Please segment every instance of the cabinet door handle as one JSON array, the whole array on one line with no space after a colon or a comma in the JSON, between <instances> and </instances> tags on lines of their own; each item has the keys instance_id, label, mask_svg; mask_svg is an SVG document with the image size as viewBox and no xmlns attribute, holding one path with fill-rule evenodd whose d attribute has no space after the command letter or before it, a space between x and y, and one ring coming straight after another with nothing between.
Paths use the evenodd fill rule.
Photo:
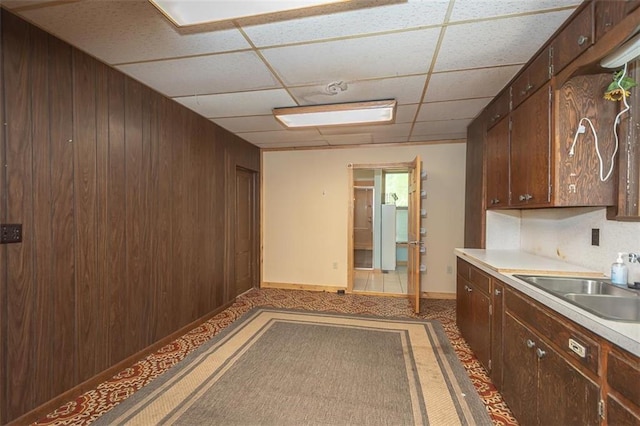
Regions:
<instances>
[{"instance_id":1,"label":"cabinet door handle","mask_svg":"<svg viewBox=\"0 0 640 426\"><path fill-rule=\"evenodd\" d=\"M589 37L582 35L580 35L577 40L577 44L580 46L584 45L589 39Z\"/></svg>"},{"instance_id":2,"label":"cabinet door handle","mask_svg":"<svg viewBox=\"0 0 640 426\"><path fill-rule=\"evenodd\" d=\"M520 201L525 201L526 199L525 195L519 195L519 197L518 197Z\"/></svg>"},{"instance_id":3,"label":"cabinet door handle","mask_svg":"<svg viewBox=\"0 0 640 426\"><path fill-rule=\"evenodd\" d=\"M500 295L501 293L502 292L498 289L495 289L494 292L495 295Z\"/></svg>"},{"instance_id":4,"label":"cabinet door handle","mask_svg":"<svg viewBox=\"0 0 640 426\"><path fill-rule=\"evenodd\" d=\"M526 344L528 348L532 348L536 346L535 342L530 339L527 339Z\"/></svg>"},{"instance_id":5,"label":"cabinet door handle","mask_svg":"<svg viewBox=\"0 0 640 426\"><path fill-rule=\"evenodd\" d=\"M536 351L536 353L539 359L543 358L546 354L546 351L543 350L539 348L537 348Z\"/></svg>"},{"instance_id":6,"label":"cabinet door handle","mask_svg":"<svg viewBox=\"0 0 640 426\"><path fill-rule=\"evenodd\" d=\"M499 201L501 200L497 199L492 200L494 201L494 204L498 204L501 202Z\"/></svg>"},{"instance_id":7,"label":"cabinet door handle","mask_svg":"<svg viewBox=\"0 0 640 426\"><path fill-rule=\"evenodd\" d=\"M470 287L467 287L467 292L471 292L474 290Z\"/></svg>"},{"instance_id":8,"label":"cabinet door handle","mask_svg":"<svg viewBox=\"0 0 640 426\"><path fill-rule=\"evenodd\" d=\"M530 194L525 194L524 196L527 201L533 198L534 197Z\"/></svg>"},{"instance_id":9,"label":"cabinet door handle","mask_svg":"<svg viewBox=\"0 0 640 426\"><path fill-rule=\"evenodd\" d=\"M491 121L492 123L497 121L501 116L500 114L498 114L494 115L491 119Z\"/></svg>"}]
</instances>

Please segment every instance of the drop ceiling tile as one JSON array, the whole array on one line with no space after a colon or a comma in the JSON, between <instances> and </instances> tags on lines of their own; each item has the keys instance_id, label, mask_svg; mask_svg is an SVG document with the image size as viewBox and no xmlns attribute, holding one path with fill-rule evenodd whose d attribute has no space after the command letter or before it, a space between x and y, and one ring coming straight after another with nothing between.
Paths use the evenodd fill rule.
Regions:
<instances>
[{"instance_id":1,"label":"drop ceiling tile","mask_svg":"<svg viewBox=\"0 0 640 426\"><path fill-rule=\"evenodd\" d=\"M262 149L293 148L299 148L325 147L329 145L324 141L301 141L297 142L287 142L265 143L256 143L255 145Z\"/></svg>"},{"instance_id":2,"label":"drop ceiling tile","mask_svg":"<svg viewBox=\"0 0 640 426\"><path fill-rule=\"evenodd\" d=\"M418 108L418 104L412 104L410 105L401 105L397 106L395 123L408 123L413 122L416 112Z\"/></svg>"},{"instance_id":3,"label":"drop ceiling tile","mask_svg":"<svg viewBox=\"0 0 640 426\"><path fill-rule=\"evenodd\" d=\"M324 135L344 135L353 134L372 133L374 136L381 135L403 137L408 137L411 127L411 123L398 123L394 124L386 124L362 126L354 126L342 127L338 126L334 127L329 127L321 129L321 133Z\"/></svg>"},{"instance_id":4,"label":"drop ceiling tile","mask_svg":"<svg viewBox=\"0 0 640 426\"><path fill-rule=\"evenodd\" d=\"M462 119L460 120L446 120L422 122L416 122L411 136L424 136L433 135L466 133L466 128L473 119Z\"/></svg>"},{"instance_id":5,"label":"drop ceiling tile","mask_svg":"<svg viewBox=\"0 0 640 426\"><path fill-rule=\"evenodd\" d=\"M408 137L400 137L382 136L378 136L374 135L374 143L378 144L387 143L404 143L408 141Z\"/></svg>"},{"instance_id":6,"label":"drop ceiling tile","mask_svg":"<svg viewBox=\"0 0 640 426\"><path fill-rule=\"evenodd\" d=\"M344 81L347 87L345 91L330 95L327 89L327 85L332 82L328 80L325 84L319 85L298 87L289 89L291 93L298 102L302 105L337 103L389 99L394 99L400 104L420 103L422 93L426 79L426 74L413 76L360 81Z\"/></svg>"},{"instance_id":7,"label":"drop ceiling tile","mask_svg":"<svg viewBox=\"0 0 640 426\"><path fill-rule=\"evenodd\" d=\"M314 142L322 144L326 144L325 140L316 129L307 129L303 130L291 130L260 132L256 132L238 133L238 136L248 141L257 145L263 144L280 143L301 143L306 141L310 142Z\"/></svg>"},{"instance_id":8,"label":"drop ceiling tile","mask_svg":"<svg viewBox=\"0 0 640 426\"><path fill-rule=\"evenodd\" d=\"M514 0L456 0L449 22L468 20L484 19L497 16L534 12L535 11L565 7L574 7L580 4L582 0Z\"/></svg>"},{"instance_id":9,"label":"drop ceiling tile","mask_svg":"<svg viewBox=\"0 0 640 426\"><path fill-rule=\"evenodd\" d=\"M526 63L533 55L564 21L570 15L571 10L557 12L509 18L449 26L446 31L435 66L433 71L439 71L498 66L510 64ZM473 37L468 36L473 33Z\"/></svg>"},{"instance_id":10,"label":"drop ceiling tile","mask_svg":"<svg viewBox=\"0 0 640 426\"><path fill-rule=\"evenodd\" d=\"M353 39L267 49L260 51L287 85L324 84L334 81L345 81L419 74L425 74L429 69L439 32L438 28L413 31Z\"/></svg>"},{"instance_id":11,"label":"drop ceiling tile","mask_svg":"<svg viewBox=\"0 0 640 426\"><path fill-rule=\"evenodd\" d=\"M426 121L447 120L473 118L477 116L478 114L493 98L490 97L475 99L468 99L445 102L435 102L422 104L417 117L417 121Z\"/></svg>"},{"instance_id":12,"label":"drop ceiling tile","mask_svg":"<svg viewBox=\"0 0 640 426\"><path fill-rule=\"evenodd\" d=\"M282 107L295 106L295 102L291 98L284 89L270 90L213 95L180 97L173 99L201 115L208 118L218 118L247 116L270 115L274 107Z\"/></svg>"},{"instance_id":13,"label":"drop ceiling tile","mask_svg":"<svg viewBox=\"0 0 640 426\"><path fill-rule=\"evenodd\" d=\"M186 96L200 94L211 94L272 88L281 87L269 70L254 52L237 52L205 56L117 66L116 68L168 96Z\"/></svg>"},{"instance_id":14,"label":"drop ceiling tile","mask_svg":"<svg viewBox=\"0 0 640 426\"><path fill-rule=\"evenodd\" d=\"M97 0L69 3L43 8L21 11L22 15L46 30L109 64L143 61L180 56L198 55L251 48L238 29L229 29L203 33L181 34L148 0L104 1Z\"/></svg>"},{"instance_id":15,"label":"drop ceiling tile","mask_svg":"<svg viewBox=\"0 0 640 426\"><path fill-rule=\"evenodd\" d=\"M460 132L456 133L442 134L427 135L417 136L413 136L410 138L410 142L424 142L435 141L458 140L466 140L466 132Z\"/></svg>"},{"instance_id":16,"label":"drop ceiling tile","mask_svg":"<svg viewBox=\"0 0 640 426\"><path fill-rule=\"evenodd\" d=\"M361 9L353 11L316 16L259 25L247 26L242 28L256 46L261 47L304 42L366 34L371 33L405 30L412 28L437 25L442 24L449 4L449 0L432 0L428 1L413 1L404 3Z\"/></svg>"},{"instance_id":17,"label":"drop ceiling tile","mask_svg":"<svg viewBox=\"0 0 640 426\"><path fill-rule=\"evenodd\" d=\"M211 119L212 121L233 133L263 131L269 131L286 130L286 128L277 120L271 115L261 115L259 116L249 116Z\"/></svg>"},{"instance_id":18,"label":"drop ceiling tile","mask_svg":"<svg viewBox=\"0 0 640 426\"><path fill-rule=\"evenodd\" d=\"M373 135L369 133L357 133L359 134L341 135L324 135L323 137L328 144L333 146L344 145L348 145L369 144L373 143Z\"/></svg>"},{"instance_id":19,"label":"drop ceiling tile","mask_svg":"<svg viewBox=\"0 0 640 426\"><path fill-rule=\"evenodd\" d=\"M513 65L509 66L483 69L437 73L432 75L429 84L425 98L425 102L445 101L472 98L493 97L506 85L523 65Z\"/></svg>"}]
</instances>

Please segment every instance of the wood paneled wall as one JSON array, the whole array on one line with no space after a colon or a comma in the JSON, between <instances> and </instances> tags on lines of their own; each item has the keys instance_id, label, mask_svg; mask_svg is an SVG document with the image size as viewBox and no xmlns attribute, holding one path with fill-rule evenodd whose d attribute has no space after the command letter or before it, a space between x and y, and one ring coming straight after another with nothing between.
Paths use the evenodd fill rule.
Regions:
<instances>
[{"instance_id":1,"label":"wood paneled wall","mask_svg":"<svg viewBox=\"0 0 640 426\"><path fill-rule=\"evenodd\" d=\"M10 421L218 308L235 296L228 278L234 276L227 225L232 223L232 208L226 201L234 191L236 165L258 171L260 150L192 112L9 13L2 11L2 82L5 130L0 145L0 164L7 165L0 178L0 218L3 223L23 223L23 243L3 245L0 250L0 336L5 343L0 350L0 424Z\"/></svg>"}]
</instances>

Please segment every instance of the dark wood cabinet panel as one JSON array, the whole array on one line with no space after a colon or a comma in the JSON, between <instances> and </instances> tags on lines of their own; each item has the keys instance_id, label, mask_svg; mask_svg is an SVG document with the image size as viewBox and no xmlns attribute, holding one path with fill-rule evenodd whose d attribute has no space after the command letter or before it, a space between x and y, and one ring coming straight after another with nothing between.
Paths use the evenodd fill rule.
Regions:
<instances>
[{"instance_id":1,"label":"dark wood cabinet panel","mask_svg":"<svg viewBox=\"0 0 640 426\"><path fill-rule=\"evenodd\" d=\"M469 248L484 248L485 244L485 229L484 180L484 141L486 130L486 123L482 116L475 119L469 126L467 132L465 191L465 217L464 240L464 247Z\"/></svg>"},{"instance_id":2,"label":"dark wood cabinet panel","mask_svg":"<svg viewBox=\"0 0 640 426\"><path fill-rule=\"evenodd\" d=\"M609 395L607 398L607 406L606 417L609 425L622 426L640 426L640 410L633 409L617 400L617 399Z\"/></svg>"},{"instance_id":3,"label":"dark wood cabinet panel","mask_svg":"<svg viewBox=\"0 0 640 426\"><path fill-rule=\"evenodd\" d=\"M582 426L600 424L600 417L598 411L598 406L600 398L600 387L583 375L550 346L543 343L541 339L536 339L536 355L538 359L538 424L543 425L556 424Z\"/></svg>"},{"instance_id":4,"label":"dark wood cabinet panel","mask_svg":"<svg viewBox=\"0 0 640 426\"><path fill-rule=\"evenodd\" d=\"M492 277L492 292L491 296L492 302L492 314L490 326L491 328L491 363L490 376L493 382L498 389L502 389L503 377L503 349L504 345L503 341L504 307L504 297L505 285Z\"/></svg>"},{"instance_id":5,"label":"dark wood cabinet panel","mask_svg":"<svg viewBox=\"0 0 640 426\"><path fill-rule=\"evenodd\" d=\"M109 368L223 306L225 278L234 274L234 265L225 256L226 219L233 212L224 200L225 193L235 193L235 170L237 166L259 172L260 150L128 77L2 10L2 75L0 91L4 91L5 132L0 135L0 163L9 165L0 177L1 219L24 224L24 243L1 246L0 298L2 345L0 349L0 423L5 424L87 380L95 380ZM257 242L260 229L254 229L248 237Z\"/></svg>"},{"instance_id":6,"label":"dark wood cabinet panel","mask_svg":"<svg viewBox=\"0 0 640 426\"><path fill-rule=\"evenodd\" d=\"M553 53L553 65L554 75L559 72L594 43L594 27L593 10L594 4L591 2L584 7L554 39L552 43Z\"/></svg>"},{"instance_id":7,"label":"dark wood cabinet panel","mask_svg":"<svg viewBox=\"0 0 640 426\"><path fill-rule=\"evenodd\" d=\"M505 88L501 93L497 95L494 99L486 108L487 125L487 129L490 129L501 121L502 119L507 117L510 111L511 107L511 92L510 88Z\"/></svg>"},{"instance_id":8,"label":"dark wood cabinet panel","mask_svg":"<svg viewBox=\"0 0 640 426\"><path fill-rule=\"evenodd\" d=\"M596 0L595 5L595 37L596 43L605 34L613 28L631 12L640 6L640 0Z\"/></svg>"},{"instance_id":9,"label":"dark wood cabinet panel","mask_svg":"<svg viewBox=\"0 0 640 426\"><path fill-rule=\"evenodd\" d=\"M550 86L545 85L511 113L512 122L510 160L510 184L511 190L510 205L514 206L531 205L547 205L550 201L550 174L551 170L550 145Z\"/></svg>"},{"instance_id":10,"label":"dark wood cabinet panel","mask_svg":"<svg viewBox=\"0 0 640 426\"><path fill-rule=\"evenodd\" d=\"M550 78L550 72L551 58L550 49L546 48L534 59L513 83L511 87L513 106L515 108L544 85Z\"/></svg>"},{"instance_id":11,"label":"dark wood cabinet panel","mask_svg":"<svg viewBox=\"0 0 640 426\"><path fill-rule=\"evenodd\" d=\"M537 385L537 370L535 354L535 338L528 329L506 312L503 336L503 383L500 392L521 425L536 425Z\"/></svg>"},{"instance_id":12,"label":"dark wood cabinet panel","mask_svg":"<svg viewBox=\"0 0 640 426\"><path fill-rule=\"evenodd\" d=\"M551 347L544 342L536 333L507 313L505 317L504 340L504 376L502 390L502 395L520 423L524 425L545 425L552 424L575 425L596 425L600 423L598 408L600 397L600 390L598 385L582 374Z\"/></svg>"},{"instance_id":13,"label":"dark wood cabinet panel","mask_svg":"<svg viewBox=\"0 0 640 426\"><path fill-rule=\"evenodd\" d=\"M626 399L631 403L636 405L636 414L640 417L640 358L632 356L633 355L620 351L612 351L608 353L607 372L607 381L611 390Z\"/></svg>"},{"instance_id":14,"label":"dark wood cabinet panel","mask_svg":"<svg viewBox=\"0 0 640 426\"><path fill-rule=\"evenodd\" d=\"M458 328L477 358L487 371L490 371L491 349L491 317L490 310L491 300L489 296L489 276L472 265L458 258L457 293L457 302L456 311Z\"/></svg>"},{"instance_id":15,"label":"dark wood cabinet panel","mask_svg":"<svg viewBox=\"0 0 640 426\"><path fill-rule=\"evenodd\" d=\"M499 122L487 132L486 145L486 160L487 164L486 177L486 204L487 208L493 208L508 207L509 201L509 118L505 118Z\"/></svg>"},{"instance_id":16,"label":"dark wood cabinet panel","mask_svg":"<svg viewBox=\"0 0 640 426\"><path fill-rule=\"evenodd\" d=\"M559 206L590 205L613 205L616 201L616 188L613 183L616 179L615 168L612 174L605 182L601 181L600 170L602 168L602 177L606 177L612 164L611 159L615 149L615 139L612 129L618 106L616 102L596 102L592 100L602 98L604 90L611 81L611 74L607 73L575 77L564 84L556 93L555 112L557 126L554 154L556 169L553 180L554 194L554 205ZM595 138L590 125L585 119L582 123L586 129L584 134L579 135L574 147L574 135L582 118L589 118L594 124L597 134L598 145L602 158L602 165L595 151ZM569 154L573 145L574 155ZM616 158L616 165L620 161Z\"/></svg>"}]
</instances>

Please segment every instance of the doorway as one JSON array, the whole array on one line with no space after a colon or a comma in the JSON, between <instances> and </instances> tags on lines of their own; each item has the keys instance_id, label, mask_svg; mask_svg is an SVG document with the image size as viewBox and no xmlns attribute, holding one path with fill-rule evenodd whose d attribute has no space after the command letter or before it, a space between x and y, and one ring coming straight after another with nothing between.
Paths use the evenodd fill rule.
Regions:
<instances>
[{"instance_id":1,"label":"doorway","mask_svg":"<svg viewBox=\"0 0 640 426\"><path fill-rule=\"evenodd\" d=\"M235 199L235 225L234 248L235 255L234 268L234 287L232 297L235 297L257 286L257 248L255 242L257 231L256 172L237 167L236 172Z\"/></svg>"},{"instance_id":2,"label":"doorway","mask_svg":"<svg viewBox=\"0 0 640 426\"><path fill-rule=\"evenodd\" d=\"M406 297L408 292L407 261L408 197L409 163L354 166L350 175L350 182L352 189L352 216L350 217L352 225L352 250L350 254L353 259L348 288L353 292L390 295Z\"/></svg>"}]
</instances>

